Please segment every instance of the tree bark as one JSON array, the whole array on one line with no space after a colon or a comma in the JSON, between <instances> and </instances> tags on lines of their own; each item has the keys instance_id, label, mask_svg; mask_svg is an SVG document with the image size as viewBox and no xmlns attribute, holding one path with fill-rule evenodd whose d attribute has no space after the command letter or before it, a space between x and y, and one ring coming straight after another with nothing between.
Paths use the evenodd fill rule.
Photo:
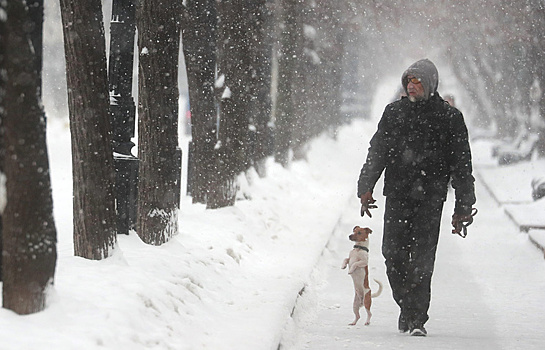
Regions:
<instances>
[{"instance_id":1,"label":"tree bark","mask_svg":"<svg viewBox=\"0 0 545 350\"><path fill-rule=\"evenodd\" d=\"M248 12L250 18L248 31L250 34L249 42L250 70L251 83L249 85L250 90L249 111L249 129L253 137L250 143L252 150L250 154L251 159L256 170L260 177L266 176L266 169L264 163L266 157L272 155L272 131L270 127L272 103L271 90L272 59L274 26L272 12L272 8L274 0L256 0L250 3L251 6Z\"/></svg>"},{"instance_id":2,"label":"tree bark","mask_svg":"<svg viewBox=\"0 0 545 350\"><path fill-rule=\"evenodd\" d=\"M5 106L5 92L7 80L6 63L7 30L6 28L5 21L0 21L0 281L2 281L2 262L1 253L3 249L3 213L5 208L6 202L5 173L4 167L5 153L4 130ZM0 12L7 13L7 2L0 2Z\"/></svg>"},{"instance_id":3,"label":"tree bark","mask_svg":"<svg viewBox=\"0 0 545 350\"><path fill-rule=\"evenodd\" d=\"M278 58L277 87L275 110L274 114L276 130L275 139L275 161L279 163L284 167L288 167L290 162L290 150L292 147L292 128L294 117L293 83L296 69L296 48L298 31L297 20L297 0L281 0L280 17L281 29Z\"/></svg>"},{"instance_id":4,"label":"tree bark","mask_svg":"<svg viewBox=\"0 0 545 350\"><path fill-rule=\"evenodd\" d=\"M178 142L178 89L177 78L180 30L181 4L176 0L166 0L158 2L151 0L142 0L137 10L138 45L139 49L139 156L140 162L139 166L137 232L142 240L148 244L159 245L168 241L178 230L178 215L180 176L180 165Z\"/></svg>"},{"instance_id":5,"label":"tree bark","mask_svg":"<svg viewBox=\"0 0 545 350\"><path fill-rule=\"evenodd\" d=\"M217 118L217 110L214 89L216 66L216 0L187 0L183 18L184 18L182 31L184 56L187 74L191 117L192 140L190 150L190 159L188 179L188 191L194 203L206 203L209 192L214 183L213 170L214 150L217 140L216 122Z\"/></svg>"},{"instance_id":6,"label":"tree bark","mask_svg":"<svg viewBox=\"0 0 545 350\"><path fill-rule=\"evenodd\" d=\"M334 7L327 1L321 0L320 2L322 20L325 25L323 31L323 39L325 42L320 54L324 59L324 86L323 90L324 96L324 110L327 117L325 127L335 138L337 130L341 124L341 105L342 97L341 93L342 79L342 58L344 51L342 36L344 31L341 24L342 6Z\"/></svg>"},{"instance_id":7,"label":"tree bark","mask_svg":"<svg viewBox=\"0 0 545 350\"><path fill-rule=\"evenodd\" d=\"M545 75L545 39L542 34L545 29L545 8L539 6L532 9L532 22L531 31L534 39L532 45L532 66L534 70L535 78L538 82L539 88L534 91L535 102L537 106L538 113L541 124L538 130L539 138L537 148L537 150L539 157L545 157Z\"/></svg>"},{"instance_id":8,"label":"tree bark","mask_svg":"<svg viewBox=\"0 0 545 350\"><path fill-rule=\"evenodd\" d=\"M293 160L305 160L308 147L307 141L311 136L311 131L312 119L308 108L316 101L323 102L324 97L324 93L314 94L310 93L312 89L313 81L323 73L321 70L313 70L312 58L309 54L313 48L312 43L303 33L299 33L295 38L295 52L294 54L297 58L295 62L295 70L292 85L293 114L292 131L292 138ZM295 12L295 21L298 27L307 26L312 26L316 24L312 22L312 15L315 9L310 7L307 0L299 0L297 4L298 8Z\"/></svg>"},{"instance_id":9,"label":"tree bark","mask_svg":"<svg viewBox=\"0 0 545 350\"><path fill-rule=\"evenodd\" d=\"M90 259L101 259L109 256L116 245L116 223L114 193L114 175L111 128L108 108L109 108L105 46L105 39L102 18L101 0L60 0L64 39L72 148L74 235L74 245L75 255Z\"/></svg>"},{"instance_id":10,"label":"tree bark","mask_svg":"<svg viewBox=\"0 0 545 350\"><path fill-rule=\"evenodd\" d=\"M45 114L42 107L40 93L41 72L36 62L41 60L42 53L33 46L28 30L34 24L40 29L42 16L30 19L28 8L24 0L11 0L7 7L7 34L5 67L8 78L5 99L1 106L5 108L5 113L2 117L4 131L6 155L5 161L7 204L3 213L4 223L2 259L4 268L3 297L3 306L19 314L28 314L40 311L45 307L47 287L53 283L56 263L56 230L53 215L53 208L46 137ZM43 12L43 3L39 4Z\"/></svg>"},{"instance_id":11,"label":"tree bark","mask_svg":"<svg viewBox=\"0 0 545 350\"><path fill-rule=\"evenodd\" d=\"M248 120L251 81L250 74L250 42L251 34L248 29L250 21L250 5L249 0L243 1L222 1L218 6L218 43L222 43L218 48L218 71L220 76L224 78L224 84L221 91L220 110L220 125L218 133L219 144L216 148L214 177L218 180L210 193L207 202L207 208L218 208L234 204L237 187L236 180L236 175L248 168L250 159L247 152L249 118Z\"/></svg>"}]
</instances>

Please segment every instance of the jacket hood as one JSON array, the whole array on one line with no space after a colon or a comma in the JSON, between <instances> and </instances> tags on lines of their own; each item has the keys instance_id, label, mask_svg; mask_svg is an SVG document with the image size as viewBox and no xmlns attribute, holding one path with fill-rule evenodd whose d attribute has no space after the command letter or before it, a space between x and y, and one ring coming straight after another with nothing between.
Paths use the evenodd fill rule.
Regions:
<instances>
[{"instance_id":1,"label":"jacket hood","mask_svg":"<svg viewBox=\"0 0 545 350\"><path fill-rule=\"evenodd\" d=\"M408 83L407 76L411 75L419 79L423 85L426 98L427 100L431 96L436 93L438 85L438 71L436 67L433 62L428 59L423 59L414 63L403 73L402 78L402 84L405 91L408 95L407 88Z\"/></svg>"}]
</instances>

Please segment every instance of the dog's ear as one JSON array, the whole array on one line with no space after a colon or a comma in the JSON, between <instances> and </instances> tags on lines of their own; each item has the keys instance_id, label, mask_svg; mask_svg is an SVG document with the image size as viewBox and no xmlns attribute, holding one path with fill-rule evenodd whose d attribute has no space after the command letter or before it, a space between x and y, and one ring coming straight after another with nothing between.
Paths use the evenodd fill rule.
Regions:
<instances>
[{"instance_id":1,"label":"dog's ear","mask_svg":"<svg viewBox=\"0 0 545 350\"><path fill-rule=\"evenodd\" d=\"M369 228L367 228L370 235L372 233L373 231L373 230Z\"/></svg>"},{"instance_id":2,"label":"dog's ear","mask_svg":"<svg viewBox=\"0 0 545 350\"><path fill-rule=\"evenodd\" d=\"M353 229L353 232L355 232L359 229L361 228L359 226L355 226Z\"/></svg>"}]
</instances>

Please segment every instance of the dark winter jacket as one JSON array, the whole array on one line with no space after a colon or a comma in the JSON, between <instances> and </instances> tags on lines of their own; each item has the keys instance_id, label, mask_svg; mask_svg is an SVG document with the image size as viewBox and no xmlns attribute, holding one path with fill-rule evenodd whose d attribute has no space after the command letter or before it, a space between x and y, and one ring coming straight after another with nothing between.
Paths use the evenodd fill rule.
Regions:
<instances>
[{"instance_id":1,"label":"dark winter jacket","mask_svg":"<svg viewBox=\"0 0 545 350\"><path fill-rule=\"evenodd\" d=\"M411 198L421 200L446 199L448 184L450 180L455 191L455 212L459 214L470 214L472 206L475 202L474 185L471 156L467 129L461 112L447 103L435 92L425 101L411 102L405 97L390 104L386 107L375 134L371 140L366 162L361 171L358 183L358 197L368 191L372 191L381 174L385 169L384 195L396 198Z\"/></svg>"}]
</instances>

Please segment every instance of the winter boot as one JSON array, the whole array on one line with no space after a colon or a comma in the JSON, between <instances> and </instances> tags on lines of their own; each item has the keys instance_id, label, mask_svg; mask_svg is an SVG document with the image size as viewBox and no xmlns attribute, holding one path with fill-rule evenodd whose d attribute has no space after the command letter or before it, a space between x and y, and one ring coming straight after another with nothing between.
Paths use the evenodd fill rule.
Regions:
<instances>
[{"instance_id":1,"label":"winter boot","mask_svg":"<svg viewBox=\"0 0 545 350\"><path fill-rule=\"evenodd\" d=\"M416 327L411 330L410 335L413 336L420 336L424 337L427 336L427 332L425 328L422 326L418 327Z\"/></svg>"},{"instance_id":2,"label":"winter boot","mask_svg":"<svg viewBox=\"0 0 545 350\"><path fill-rule=\"evenodd\" d=\"M398 321L398 329L400 333L405 333L409 331L409 327L407 322L403 314L401 313L400 313Z\"/></svg>"}]
</instances>

